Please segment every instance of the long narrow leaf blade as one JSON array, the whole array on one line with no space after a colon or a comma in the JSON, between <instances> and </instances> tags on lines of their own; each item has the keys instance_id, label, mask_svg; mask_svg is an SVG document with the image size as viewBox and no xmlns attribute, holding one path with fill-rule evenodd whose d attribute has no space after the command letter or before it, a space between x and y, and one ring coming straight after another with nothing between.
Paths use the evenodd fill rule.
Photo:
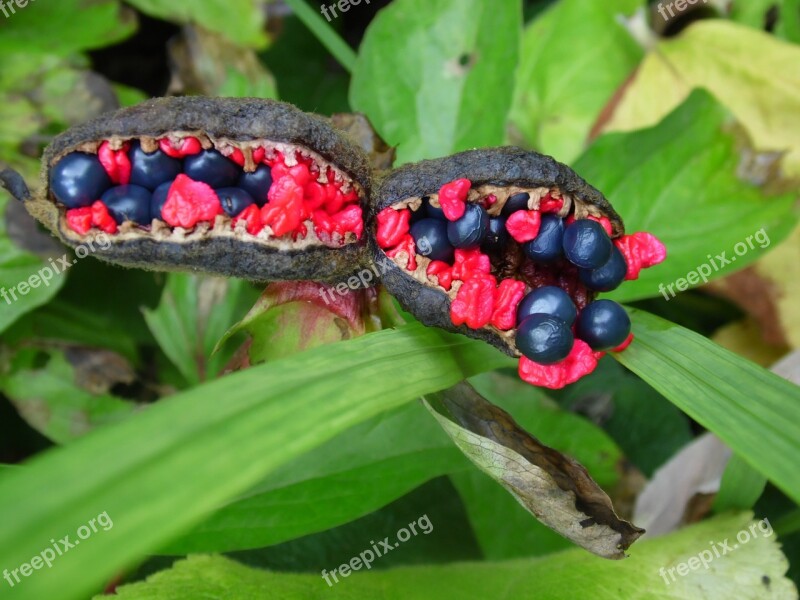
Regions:
<instances>
[{"instance_id":1,"label":"long narrow leaf blade","mask_svg":"<svg viewBox=\"0 0 800 600\"><path fill-rule=\"evenodd\" d=\"M797 466L800 462L800 388L755 364L728 351L698 334L643 311L631 310L635 341L625 352L613 354L616 359L647 382L690 416L721 438L743 459L766 476L796 502L800 502L800 480L797 476Z\"/></svg>"},{"instance_id":2,"label":"long narrow leaf blade","mask_svg":"<svg viewBox=\"0 0 800 600\"><path fill-rule=\"evenodd\" d=\"M324 347L218 379L161 402L121 424L97 430L69 446L43 454L24 467L0 475L0 513L3 517L0 568L14 569L53 545L49 540L69 535L74 542L81 527L105 511L113 525L84 538L81 544L56 557L51 568L37 570L22 579L14 590L16 598L84 598L138 559L164 545L232 497L246 490L279 466L351 426L427 393L438 391L478 372L508 365L511 360L486 345L416 324Z\"/></svg>"}]
</instances>

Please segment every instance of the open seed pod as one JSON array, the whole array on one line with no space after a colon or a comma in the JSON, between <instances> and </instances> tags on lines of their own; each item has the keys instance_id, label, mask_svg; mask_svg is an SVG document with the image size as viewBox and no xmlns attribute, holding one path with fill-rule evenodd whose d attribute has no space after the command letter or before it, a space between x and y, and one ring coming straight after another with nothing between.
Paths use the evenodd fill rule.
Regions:
<instances>
[{"instance_id":1,"label":"open seed pod","mask_svg":"<svg viewBox=\"0 0 800 600\"><path fill-rule=\"evenodd\" d=\"M97 258L122 265L156 270L188 270L260 280L297 279L331 280L353 273L368 257L362 215L370 190L370 168L365 154L324 118L302 112L289 104L269 100L183 97L154 99L80 125L56 137L43 156L42 189L24 202L29 212L73 248L106 234L111 244L93 245Z\"/></svg>"},{"instance_id":2,"label":"open seed pod","mask_svg":"<svg viewBox=\"0 0 800 600\"><path fill-rule=\"evenodd\" d=\"M601 353L630 342L630 321L623 307L608 300L594 302L597 292L610 291L627 279L637 278L640 269L660 262L665 256L664 246L649 234L625 235L622 221L605 197L568 167L550 157L512 147L467 151L445 158L407 165L392 172L381 182L374 197L370 232L384 285L406 309L427 325L444 328L489 342L512 356L520 357L520 375L532 384L561 388L593 370Z\"/></svg>"}]
</instances>

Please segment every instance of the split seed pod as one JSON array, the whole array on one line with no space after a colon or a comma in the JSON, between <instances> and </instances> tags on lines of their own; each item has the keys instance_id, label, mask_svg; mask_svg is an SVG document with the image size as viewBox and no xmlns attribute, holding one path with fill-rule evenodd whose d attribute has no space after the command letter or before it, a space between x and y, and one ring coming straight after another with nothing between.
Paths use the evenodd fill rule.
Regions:
<instances>
[{"instance_id":1,"label":"split seed pod","mask_svg":"<svg viewBox=\"0 0 800 600\"><path fill-rule=\"evenodd\" d=\"M28 211L72 248L106 234L111 240L107 250L95 244L96 256L111 263L153 270L188 270L255 280L305 279L334 281L356 271L368 258L362 214L370 194L370 168L366 155L326 119L303 112L289 104L270 100L183 97L154 99L81 124L56 137L44 154L40 190L26 199L27 190L15 189ZM91 188L89 195L82 195L81 185ZM4 180L14 183L7 171Z\"/></svg>"},{"instance_id":2,"label":"split seed pod","mask_svg":"<svg viewBox=\"0 0 800 600\"><path fill-rule=\"evenodd\" d=\"M439 327L486 341L512 356L521 356L514 339L516 325L510 321L523 294L546 285L555 285L566 291L579 310L592 301L596 292L585 287L578 278L578 268L562 257L550 263L537 264L523 252L524 244L535 237L536 231L526 239L524 233L526 216L540 223L542 215L551 214L567 221L593 219L606 227L610 238L617 239L624 235L623 222L603 194L588 184L571 169L548 156L511 147L464 151L449 157L407 165L392 172L380 183L375 196L371 227L375 260L382 264L391 261L382 277L385 286L405 308L426 325ZM409 237L386 240L380 229L388 230L384 223L397 215L386 209L411 212L407 220L414 223L442 210L445 215L435 215L455 222L464 213L448 214L448 203L460 193L466 206L479 204L491 219L508 217L505 234L513 230L511 220L516 220L523 231L520 242L509 235L501 246L487 249L486 244L462 250L455 248L455 260L432 260L425 255L425 244ZM476 273L494 278L475 284L471 312L484 312L484 317L473 315L480 325L454 324L453 308L461 290ZM516 302L501 299L505 279L518 282L505 288L517 287ZM512 217L511 202L521 203Z\"/></svg>"}]
</instances>

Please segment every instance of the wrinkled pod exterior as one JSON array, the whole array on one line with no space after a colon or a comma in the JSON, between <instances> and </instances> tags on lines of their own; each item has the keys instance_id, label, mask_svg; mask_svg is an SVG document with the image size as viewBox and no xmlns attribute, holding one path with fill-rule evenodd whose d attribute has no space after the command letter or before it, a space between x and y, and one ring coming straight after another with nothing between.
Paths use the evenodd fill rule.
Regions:
<instances>
[{"instance_id":1,"label":"wrinkled pod exterior","mask_svg":"<svg viewBox=\"0 0 800 600\"><path fill-rule=\"evenodd\" d=\"M111 244L93 244L95 257L115 264L152 270L184 270L263 281L288 279L339 280L370 261L363 229L363 216L370 193L370 168L366 154L324 118L306 113L286 103L260 99L177 97L154 99L74 127L56 137L44 153L40 189L30 194L16 174L7 170L2 178L10 191L24 202L29 212L69 246L76 247L106 234ZM193 212L193 201L202 208ZM82 185L91 190L83 195Z\"/></svg>"}]
</instances>

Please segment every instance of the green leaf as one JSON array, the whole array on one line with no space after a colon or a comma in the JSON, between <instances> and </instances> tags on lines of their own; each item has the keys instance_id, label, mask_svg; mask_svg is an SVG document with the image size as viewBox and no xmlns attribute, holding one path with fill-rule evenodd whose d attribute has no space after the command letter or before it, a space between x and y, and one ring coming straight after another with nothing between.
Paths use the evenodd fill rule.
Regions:
<instances>
[{"instance_id":1,"label":"green leaf","mask_svg":"<svg viewBox=\"0 0 800 600\"><path fill-rule=\"evenodd\" d=\"M138 351L135 340L131 338L126 322L73 303L65 300L60 296L55 300L23 317L6 331L4 337L7 343L17 345L23 342L29 343L34 340L38 344L43 343L62 342L111 350L123 356L135 365L139 363Z\"/></svg>"},{"instance_id":2,"label":"green leaf","mask_svg":"<svg viewBox=\"0 0 800 600\"><path fill-rule=\"evenodd\" d=\"M112 529L96 535L75 550L60 556L56 565L25 581L17 597L80 599L131 564L177 537L230 499L247 490L282 465L321 444L350 427L423 395L452 385L479 372L513 364L510 359L483 343L417 325L413 325L327 346L235 373L163 400L123 423L99 429L64 447L37 456L25 467L0 479L0 513L5 517L0 559L1 565L20 565L42 550L44 540L73 533L94 516L106 511L115 524ZM42 481L48 488L59 493L42 493Z\"/></svg>"},{"instance_id":3,"label":"green leaf","mask_svg":"<svg viewBox=\"0 0 800 600\"><path fill-rule=\"evenodd\" d=\"M131 415L137 408L135 404L109 394L92 394L76 385L76 372L61 352L52 353L43 368L20 369L0 379L0 388L30 425L55 442L66 443L98 426L121 421Z\"/></svg>"},{"instance_id":4,"label":"green leaf","mask_svg":"<svg viewBox=\"0 0 800 600\"><path fill-rule=\"evenodd\" d=\"M345 41L340 38L333 28L324 22L321 15L314 10L303 0L286 0L286 3L304 24L330 52L348 73L352 73L356 59L355 53ZM329 14L328 22L334 17ZM323 3L320 8L327 6Z\"/></svg>"},{"instance_id":5,"label":"green leaf","mask_svg":"<svg viewBox=\"0 0 800 600\"><path fill-rule=\"evenodd\" d=\"M347 92L350 79L347 74L330 68L330 55L326 49L304 26L297 17L289 15L282 20L282 32L268 50L259 56L274 75L277 81L280 99L291 103L304 110L327 115L349 111ZM303 61L303 69L298 69L295 63L298 59Z\"/></svg>"},{"instance_id":6,"label":"green leaf","mask_svg":"<svg viewBox=\"0 0 800 600\"><path fill-rule=\"evenodd\" d=\"M689 419L675 406L641 379L631 374L608 356L600 360L596 370L588 376L558 392L553 392L565 408L591 415L619 445L626 458L648 477L679 450L693 439Z\"/></svg>"},{"instance_id":7,"label":"green leaf","mask_svg":"<svg viewBox=\"0 0 800 600\"><path fill-rule=\"evenodd\" d=\"M588 3L577 0L562 0L525 28L520 64L517 73L513 107L509 117L527 146L566 162L572 161L583 149L590 130L602 109L643 56L643 51L617 20L618 15L631 15L642 3L638 0L622 0Z\"/></svg>"},{"instance_id":8,"label":"green leaf","mask_svg":"<svg viewBox=\"0 0 800 600\"><path fill-rule=\"evenodd\" d=\"M152 576L148 581L117 588L118 600L192 600L217 597L229 600L249 600L253 598L279 598L290 600L305 598L378 598L382 600L459 598L465 600L500 600L545 598L549 600L571 600L588 597L606 600L629 598L652 600L727 598L749 600L796 597L796 587L784 574L788 565L772 530L763 533L747 513L715 518L673 534L642 542L628 560L610 563L580 550L567 551L549 557L501 562L464 563L441 566L403 567L382 571L349 572L346 579L339 575L337 584L329 574L330 588L319 574L281 574L251 568L219 556L196 556L179 562L171 569ZM698 565L684 576L677 575L676 566L709 549L709 540L732 539L743 530L750 540L722 558L712 558L708 570L697 560ZM674 582L666 570L671 567L675 576Z\"/></svg>"},{"instance_id":9,"label":"green leaf","mask_svg":"<svg viewBox=\"0 0 800 600\"><path fill-rule=\"evenodd\" d=\"M615 358L647 382L695 420L718 436L740 457L771 481L796 502L800 502L800 485L796 465L800 463L800 387L795 385L724 349L700 335L644 312L631 309L635 342L624 352L612 354Z\"/></svg>"},{"instance_id":10,"label":"green leaf","mask_svg":"<svg viewBox=\"0 0 800 600\"><path fill-rule=\"evenodd\" d=\"M800 43L800 0L783 0L780 9L780 17L778 22L775 27L775 34L780 37L796 44Z\"/></svg>"},{"instance_id":11,"label":"green leaf","mask_svg":"<svg viewBox=\"0 0 800 600\"><path fill-rule=\"evenodd\" d=\"M255 299L257 294L248 282L241 280L216 278L174 273L170 273L159 306L154 310L144 309L144 316L149 328L166 355L179 370L188 383L195 384L217 375L230 357L230 352L214 352L216 343Z\"/></svg>"},{"instance_id":12,"label":"green leaf","mask_svg":"<svg viewBox=\"0 0 800 600\"><path fill-rule=\"evenodd\" d=\"M223 508L187 535L163 550L169 554L238 550L271 545L328 529L351 521L378 509L436 476L470 468L469 464L420 404L412 403L395 411L381 415L350 429L312 451L286 464L242 497Z\"/></svg>"},{"instance_id":13,"label":"green leaf","mask_svg":"<svg viewBox=\"0 0 800 600\"><path fill-rule=\"evenodd\" d=\"M790 233L797 218L793 213L794 193L768 197L758 188L737 178L736 173L740 160L733 137L723 132L725 112L705 91L696 91L678 108L653 128L626 134L607 134L598 139L575 164L575 170L604 193L624 219L627 232L649 231L666 244L668 254L665 263L643 271L638 280L626 282L609 296L615 300L625 301L670 293L668 287L681 278L688 288L687 275L702 267L713 279L759 259L770 245L776 244ZM731 262L725 266L722 259L714 258L724 252ZM695 273L694 284L703 284L702 279ZM673 296L681 288L672 287Z\"/></svg>"},{"instance_id":14,"label":"green leaf","mask_svg":"<svg viewBox=\"0 0 800 600\"><path fill-rule=\"evenodd\" d=\"M730 459L724 471L719 490L714 500L713 509L716 513L728 510L743 510L752 508L764 491L766 484L766 477L751 466L735 453Z\"/></svg>"},{"instance_id":15,"label":"green leaf","mask_svg":"<svg viewBox=\"0 0 800 600\"><path fill-rule=\"evenodd\" d=\"M519 0L442 0L432 3L427 0L396 0L378 14L369 27L360 48L350 92L351 103L355 110L364 112L387 143L398 146L398 164L446 155L469 148L502 144L512 91L509 83L518 59L521 24L521 8Z\"/></svg>"},{"instance_id":16,"label":"green leaf","mask_svg":"<svg viewBox=\"0 0 800 600\"><path fill-rule=\"evenodd\" d=\"M50 264L37 256L20 249L7 237L5 213L7 201L16 202L4 190L0 189L0 225L0 307L0 333L6 329L23 315L48 302L53 298L64 283L65 277L63 273L56 274Z\"/></svg>"},{"instance_id":17,"label":"green leaf","mask_svg":"<svg viewBox=\"0 0 800 600\"><path fill-rule=\"evenodd\" d=\"M136 30L136 20L130 9L125 9L115 0L60 0L56 2L29 0L26 6L21 8L14 2L5 4L9 11L15 8L15 12L4 18L0 38L0 54L5 55L23 48L28 53L42 53L67 55L75 52L108 46L129 36Z\"/></svg>"},{"instance_id":18,"label":"green leaf","mask_svg":"<svg viewBox=\"0 0 800 600\"><path fill-rule=\"evenodd\" d=\"M154 17L179 23L196 23L210 30L223 34L228 40L241 46L260 48L265 47L267 43L262 3L258 0L207 0L191 3L181 3L170 0L128 0L128 2L142 12Z\"/></svg>"}]
</instances>

